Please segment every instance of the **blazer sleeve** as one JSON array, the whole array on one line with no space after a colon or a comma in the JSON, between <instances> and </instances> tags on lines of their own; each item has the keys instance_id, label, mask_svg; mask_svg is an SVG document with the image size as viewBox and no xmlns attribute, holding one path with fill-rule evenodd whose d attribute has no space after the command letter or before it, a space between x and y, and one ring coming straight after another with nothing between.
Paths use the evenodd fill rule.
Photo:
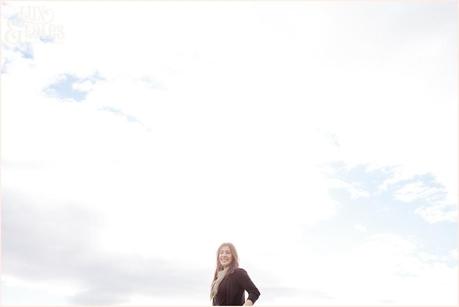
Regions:
<instances>
[{"instance_id":1,"label":"blazer sleeve","mask_svg":"<svg viewBox=\"0 0 459 307\"><path fill-rule=\"evenodd\" d=\"M239 269L239 274L238 279L239 283L243 289L247 291L249 295L247 299L250 299L254 304L261 294L250 278L247 273L244 269Z\"/></svg>"}]
</instances>

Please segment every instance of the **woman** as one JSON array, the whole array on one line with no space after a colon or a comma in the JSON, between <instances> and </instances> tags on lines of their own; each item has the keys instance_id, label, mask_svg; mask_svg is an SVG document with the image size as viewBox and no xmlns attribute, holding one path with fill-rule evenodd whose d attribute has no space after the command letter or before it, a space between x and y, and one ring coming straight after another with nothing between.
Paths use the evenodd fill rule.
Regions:
<instances>
[{"instance_id":1,"label":"woman","mask_svg":"<svg viewBox=\"0 0 459 307\"><path fill-rule=\"evenodd\" d=\"M248 306L252 306L261 294L250 278L245 270L239 267L239 264L237 252L233 244L229 243L222 243L217 251L217 263L213 281L211 285L211 291L210 296L213 306L243 305ZM245 301L245 295L244 291L248 292L248 297Z\"/></svg>"}]
</instances>

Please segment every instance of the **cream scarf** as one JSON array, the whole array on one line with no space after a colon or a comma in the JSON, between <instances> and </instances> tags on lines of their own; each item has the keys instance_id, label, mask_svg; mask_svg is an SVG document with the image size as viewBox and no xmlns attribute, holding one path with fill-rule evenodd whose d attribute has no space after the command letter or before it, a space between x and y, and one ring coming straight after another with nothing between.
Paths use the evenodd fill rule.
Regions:
<instances>
[{"instance_id":1,"label":"cream scarf","mask_svg":"<svg viewBox=\"0 0 459 307\"><path fill-rule=\"evenodd\" d=\"M221 282L224 278L226 274L228 271L228 267L218 272L217 273L217 277L212 283L210 296L211 302L213 299L216 295L218 291L219 286Z\"/></svg>"}]
</instances>

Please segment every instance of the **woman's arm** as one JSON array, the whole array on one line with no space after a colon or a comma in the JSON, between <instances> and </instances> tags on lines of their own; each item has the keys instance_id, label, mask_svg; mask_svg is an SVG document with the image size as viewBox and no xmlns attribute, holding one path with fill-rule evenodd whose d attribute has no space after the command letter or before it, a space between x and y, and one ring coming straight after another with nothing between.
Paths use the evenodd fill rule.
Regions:
<instances>
[{"instance_id":1,"label":"woman's arm","mask_svg":"<svg viewBox=\"0 0 459 307\"><path fill-rule=\"evenodd\" d=\"M247 273L244 269L239 269L240 273L238 277L238 281L242 288L247 291L249 295L244 305L249 306L253 305L259 297L260 296L260 292L259 291L250 278Z\"/></svg>"}]
</instances>

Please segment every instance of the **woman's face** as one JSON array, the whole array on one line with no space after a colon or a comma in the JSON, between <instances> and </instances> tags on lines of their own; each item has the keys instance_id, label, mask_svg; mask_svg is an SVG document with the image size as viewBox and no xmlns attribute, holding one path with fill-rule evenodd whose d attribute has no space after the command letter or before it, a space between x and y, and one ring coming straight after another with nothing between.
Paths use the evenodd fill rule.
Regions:
<instances>
[{"instance_id":1,"label":"woman's face","mask_svg":"<svg viewBox=\"0 0 459 307\"><path fill-rule=\"evenodd\" d=\"M219 254L219 260L220 264L224 267L226 267L230 265L232 261L232 256L230 248L228 246L224 246L220 249Z\"/></svg>"}]
</instances>

